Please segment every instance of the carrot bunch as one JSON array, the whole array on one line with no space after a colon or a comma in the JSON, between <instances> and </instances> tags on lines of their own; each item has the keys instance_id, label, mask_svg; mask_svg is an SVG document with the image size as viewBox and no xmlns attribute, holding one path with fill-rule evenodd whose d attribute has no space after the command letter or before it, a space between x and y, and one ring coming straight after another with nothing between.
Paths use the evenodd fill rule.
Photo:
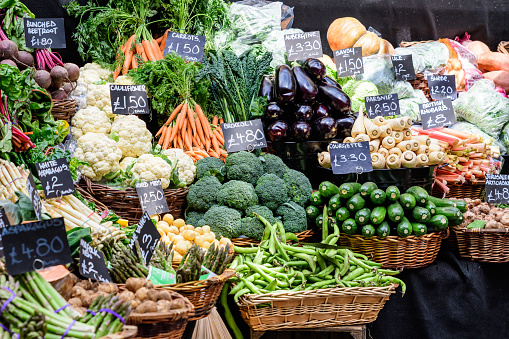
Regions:
<instances>
[{"instance_id":1,"label":"carrot bunch","mask_svg":"<svg viewBox=\"0 0 509 339\"><path fill-rule=\"evenodd\" d=\"M183 150L196 161L203 158L212 156L220 159L224 161L228 153L220 147L224 145L224 137L221 129L219 125L219 119L214 117L211 125L198 104L194 104L194 111L191 103L185 101L177 106L155 136L159 138L158 144L164 149L173 148L179 148Z\"/></svg>"}]
</instances>

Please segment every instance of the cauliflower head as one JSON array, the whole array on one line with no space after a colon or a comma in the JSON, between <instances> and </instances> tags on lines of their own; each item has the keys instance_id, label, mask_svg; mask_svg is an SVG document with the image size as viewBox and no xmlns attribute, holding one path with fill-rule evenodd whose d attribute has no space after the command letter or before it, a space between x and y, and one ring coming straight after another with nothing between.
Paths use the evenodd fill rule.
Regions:
<instances>
[{"instance_id":1,"label":"cauliflower head","mask_svg":"<svg viewBox=\"0 0 509 339\"><path fill-rule=\"evenodd\" d=\"M80 72L79 81L83 82L87 86L95 82L107 81L112 74L110 70L103 68L97 63L88 63L80 68Z\"/></svg>"},{"instance_id":2,"label":"cauliflower head","mask_svg":"<svg viewBox=\"0 0 509 339\"><path fill-rule=\"evenodd\" d=\"M88 163L88 165L80 165L79 168L82 174L94 181L98 181L105 175L109 173L118 171L120 167L119 162L122 156L122 152L118 147L116 142L104 134L91 132L86 134L77 140L77 148L73 156L79 160Z\"/></svg>"},{"instance_id":3,"label":"cauliflower head","mask_svg":"<svg viewBox=\"0 0 509 339\"><path fill-rule=\"evenodd\" d=\"M115 118L110 131L118 136L118 145L122 152L122 157L137 157L149 153L152 147L152 135L146 127L146 123L134 115L120 115Z\"/></svg>"},{"instance_id":4,"label":"cauliflower head","mask_svg":"<svg viewBox=\"0 0 509 339\"><path fill-rule=\"evenodd\" d=\"M74 139L78 140L84 135L91 132L104 134L105 135L109 134L112 126L110 119L105 115L107 114L96 107L87 107L82 109L81 109L76 113L72 119L71 126L71 133Z\"/></svg>"},{"instance_id":5,"label":"cauliflower head","mask_svg":"<svg viewBox=\"0 0 509 339\"><path fill-rule=\"evenodd\" d=\"M134 165L131 170L136 180L142 182L155 180L160 179L161 181L162 188L165 189L169 186L172 173L172 167L165 160L160 157L157 157L151 154L144 154L139 157Z\"/></svg>"},{"instance_id":6,"label":"cauliflower head","mask_svg":"<svg viewBox=\"0 0 509 339\"><path fill-rule=\"evenodd\" d=\"M99 85L93 84L89 84L88 86L86 99L87 103L87 107L90 106L96 107L104 111L109 118L114 118L114 115L112 111L111 101L109 88L109 84L103 84Z\"/></svg>"},{"instance_id":7,"label":"cauliflower head","mask_svg":"<svg viewBox=\"0 0 509 339\"><path fill-rule=\"evenodd\" d=\"M117 78L114 82L115 84L122 85L134 85L134 83L132 79L129 75L121 75L117 77Z\"/></svg>"},{"instance_id":8,"label":"cauliflower head","mask_svg":"<svg viewBox=\"0 0 509 339\"><path fill-rule=\"evenodd\" d=\"M124 172L126 172L128 166L132 164L133 162L137 160L136 158L132 157L127 157L123 159L122 160L120 163L120 169Z\"/></svg>"},{"instance_id":9,"label":"cauliflower head","mask_svg":"<svg viewBox=\"0 0 509 339\"><path fill-rule=\"evenodd\" d=\"M187 185L191 184L196 176L196 167L193 160L189 155L185 154L183 150L176 148L168 149L163 151L162 153L167 156L170 161L174 164L177 162L177 167L179 180L186 183Z\"/></svg>"}]
</instances>

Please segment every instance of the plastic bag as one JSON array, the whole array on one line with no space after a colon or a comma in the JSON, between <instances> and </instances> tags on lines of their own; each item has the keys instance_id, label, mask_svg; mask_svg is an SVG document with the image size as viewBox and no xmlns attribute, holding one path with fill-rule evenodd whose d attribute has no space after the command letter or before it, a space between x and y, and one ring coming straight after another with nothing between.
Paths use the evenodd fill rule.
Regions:
<instances>
[{"instance_id":1,"label":"plastic bag","mask_svg":"<svg viewBox=\"0 0 509 339\"><path fill-rule=\"evenodd\" d=\"M399 103L400 105L400 112L402 116L408 116L415 122L420 122L421 120L419 105L420 104L428 102L428 100L424 94L421 90L414 90L414 95L411 97L400 99Z\"/></svg>"},{"instance_id":2,"label":"plastic bag","mask_svg":"<svg viewBox=\"0 0 509 339\"><path fill-rule=\"evenodd\" d=\"M505 125L501 133L500 140L502 144L507 148L505 149L509 149L509 123Z\"/></svg>"},{"instance_id":3,"label":"plastic bag","mask_svg":"<svg viewBox=\"0 0 509 339\"><path fill-rule=\"evenodd\" d=\"M232 24L233 33L239 43L248 44L260 43L264 41L271 32L275 30L281 30L281 2L273 2L268 4L262 1L243 1L233 3L230 7L229 14L229 18Z\"/></svg>"},{"instance_id":4,"label":"plastic bag","mask_svg":"<svg viewBox=\"0 0 509 339\"><path fill-rule=\"evenodd\" d=\"M459 122L449 127L452 129L473 134L474 134L481 138L483 143L487 143L486 144L500 147L500 151L503 153L506 153L506 148L504 144L497 138L492 137L474 125L470 123L466 122Z\"/></svg>"},{"instance_id":5,"label":"plastic bag","mask_svg":"<svg viewBox=\"0 0 509 339\"><path fill-rule=\"evenodd\" d=\"M273 59L270 66L274 68L286 62L286 49L280 47L285 45L284 39L284 35L287 34L298 33L302 33L303 31L299 29L289 29L282 31L274 31L270 33L267 38L262 44L263 48L264 47L273 54Z\"/></svg>"},{"instance_id":6,"label":"plastic bag","mask_svg":"<svg viewBox=\"0 0 509 339\"><path fill-rule=\"evenodd\" d=\"M460 93L459 98L452 102L456 116L464 120L473 124L489 135L496 139L500 138L500 133L503 127L509 120L509 99L505 98L498 93L495 89L494 83L489 80L483 79L476 82L472 88L468 92Z\"/></svg>"},{"instance_id":7,"label":"plastic bag","mask_svg":"<svg viewBox=\"0 0 509 339\"><path fill-rule=\"evenodd\" d=\"M456 75L456 87L458 91L467 91L479 80L483 79L482 72L478 69L476 60L478 59L475 54L459 43L453 40L448 39L444 39L448 44L457 58L449 58L447 65L447 75Z\"/></svg>"},{"instance_id":8,"label":"plastic bag","mask_svg":"<svg viewBox=\"0 0 509 339\"><path fill-rule=\"evenodd\" d=\"M416 73L432 73L437 74L445 67L449 58L449 52L447 47L443 44L439 42L430 42L426 43L422 43L404 48L395 48L395 55L412 55L413 66Z\"/></svg>"},{"instance_id":9,"label":"plastic bag","mask_svg":"<svg viewBox=\"0 0 509 339\"><path fill-rule=\"evenodd\" d=\"M288 29L292 28L294 19L294 13L293 8L283 4L281 6L281 29ZM262 0L244 0L236 2L239 4L256 7L262 7L272 3L272 1Z\"/></svg>"}]
</instances>

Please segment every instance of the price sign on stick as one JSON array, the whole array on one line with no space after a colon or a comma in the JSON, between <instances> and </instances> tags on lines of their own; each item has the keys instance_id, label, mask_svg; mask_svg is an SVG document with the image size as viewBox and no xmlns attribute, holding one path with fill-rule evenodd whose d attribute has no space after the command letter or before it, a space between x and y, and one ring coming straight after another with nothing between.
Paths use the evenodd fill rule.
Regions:
<instances>
[{"instance_id":1,"label":"price sign on stick","mask_svg":"<svg viewBox=\"0 0 509 339\"><path fill-rule=\"evenodd\" d=\"M430 91L431 98L435 100L445 99L448 98L452 100L457 99L457 94L455 82L455 75L429 75L427 78Z\"/></svg>"},{"instance_id":2,"label":"price sign on stick","mask_svg":"<svg viewBox=\"0 0 509 339\"><path fill-rule=\"evenodd\" d=\"M134 114L138 115L143 114L149 114L148 100L145 85L116 85L112 84L110 87L110 93L112 109L113 114L121 114L125 115Z\"/></svg>"},{"instance_id":3,"label":"price sign on stick","mask_svg":"<svg viewBox=\"0 0 509 339\"><path fill-rule=\"evenodd\" d=\"M412 55L395 55L391 57L393 67L397 80L401 80L405 81L412 80L416 79L416 76L412 60Z\"/></svg>"},{"instance_id":4,"label":"price sign on stick","mask_svg":"<svg viewBox=\"0 0 509 339\"><path fill-rule=\"evenodd\" d=\"M66 48L64 18L29 18L25 17L24 20L25 43L28 48L37 48L42 49L46 48L57 49L61 49Z\"/></svg>"},{"instance_id":5,"label":"price sign on stick","mask_svg":"<svg viewBox=\"0 0 509 339\"><path fill-rule=\"evenodd\" d=\"M284 38L288 61L301 60L305 60L309 58L321 58L323 55L322 45L319 31L312 31L314 32L295 33L289 34L285 34Z\"/></svg>"},{"instance_id":6,"label":"price sign on stick","mask_svg":"<svg viewBox=\"0 0 509 339\"><path fill-rule=\"evenodd\" d=\"M364 73L362 54L362 47L353 47L334 51L334 59L337 69L338 77L344 77L351 76Z\"/></svg>"},{"instance_id":7,"label":"price sign on stick","mask_svg":"<svg viewBox=\"0 0 509 339\"><path fill-rule=\"evenodd\" d=\"M0 207L0 230L3 228L10 226L10 222L9 221L6 213L4 209L5 208ZM2 242L1 231L0 234L0 258L3 258L4 256L3 246Z\"/></svg>"},{"instance_id":8,"label":"price sign on stick","mask_svg":"<svg viewBox=\"0 0 509 339\"><path fill-rule=\"evenodd\" d=\"M3 241L7 270L9 274L14 275L59 265L64 265L72 262L71 253L68 242L63 218L56 218L47 220L12 226L0 229Z\"/></svg>"},{"instance_id":9,"label":"price sign on stick","mask_svg":"<svg viewBox=\"0 0 509 339\"><path fill-rule=\"evenodd\" d=\"M331 165L334 174L340 174L357 173L359 174L373 171L369 147L369 143L366 140L365 142L351 143L330 143L329 145Z\"/></svg>"},{"instance_id":10,"label":"price sign on stick","mask_svg":"<svg viewBox=\"0 0 509 339\"><path fill-rule=\"evenodd\" d=\"M136 183L136 190L138 194L142 210L150 215L159 214L169 212L168 206L162 186L160 180L152 180L154 181Z\"/></svg>"},{"instance_id":11,"label":"price sign on stick","mask_svg":"<svg viewBox=\"0 0 509 339\"><path fill-rule=\"evenodd\" d=\"M499 204L509 204L509 175L499 174L486 174L485 177L486 200L488 203Z\"/></svg>"},{"instance_id":12,"label":"price sign on stick","mask_svg":"<svg viewBox=\"0 0 509 339\"><path fill-rule=\"evenodd\" d=\"M135 251L135 242L138 241L144 260L145 264L148 265L157 244L161 236L158 231L156 227L153 223L148 213L144 212L132 237L128 246L131 250Z\"/></svg>"},{"instance_id":13,"label":"price sign on stick","mask_svg":"<svg viewBox=\"0 0 509 339\"><path fill-rule=\"evenodd\" d=\"M267 147L266 140L263 129L263 125L260 119L252 120L232 123L223 123L221 126L224 136L226 149L229 152L250 151Z\"/></svg>"},{"instance_id":14,"label":"price sign on stick","mask_svg":"<svg viewBox=\"0 0 509 339\"><path fill-rule=\"evenodd\" d=\"M399 99L397 94L389 94L387 95L369 96L365 97L365 101L366 111L370 119L373 119L378 116L392 116L399 115L400 113Z\"/></svg>"},{"instance_id":15,"label":"price sign on stick","mask_svg":"<svg viewBox=\"0 0 509 339\"><path fill-rule=\"evenodd\" d=\"M42 215L42 206L39 194L33 177L31 173L31 171L28 175L28 176L26 184L28 193L31 200L34 208L35 214L38 220L40 220Z\"/></svg>"},{"instance_id":16,"label":"price sign on stick","mask_svg":"<svg viewBox=\"0 0 509 339\"><path fill-rule=\"evenodd\" d=\"M75 189L72 177L68 165L67 159L61 157L60 159L52 160L40 163L36 163L36 166L41 183L44 191L45 197L47 199L69 195L74 193Z\"/></svg>"},{"instance_id":17,"label":"price sign on stick","mask_svg":"<svg viewBox=\"0 0 509 339\"><path fill-rule=\"evenodd\" d=\"M80 261L79 268L80 274L86 277L94 280L98 282L113 282L109 274L107 266L105 261L103 252L93 247L89 244L83 239L80 239Z\"/></svg>"},{"instance_id":18,"label":"price sign on stick","mask_svg":"<svg viewBox=\"0 0 509 339\"><path fill-rule=\"evenodd\" d=\"M163 54L165 55L174 51L179 55L184 58L188 61L201 62L203 57L204 50L205 44L205 37L203 36L192 35L180 33L172 32L168 32L165 44L164 52Z\"/></svg>"},{"instance_id":19,"label":"price sign on stick","mask_svg":"<svg viewBox=\"0 0 509 339\"><path fill-rule=\"evenodd\" d=\"M451 100L449 99L443 99L445 100L440 100L422 104L419 104L419 107L423 129L431 129L433 128L449 126L456 123L456 119Z\"/></svg>"}]
</instances>

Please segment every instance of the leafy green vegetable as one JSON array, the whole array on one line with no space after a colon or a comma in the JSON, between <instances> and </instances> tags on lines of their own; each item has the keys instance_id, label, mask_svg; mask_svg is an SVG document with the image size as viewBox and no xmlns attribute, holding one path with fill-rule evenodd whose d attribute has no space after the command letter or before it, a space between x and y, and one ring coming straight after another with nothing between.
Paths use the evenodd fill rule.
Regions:
<instances>
[{"instance_id":1,"label":"leafy green vegetable","mask_svg":"<svg viewBox=\"0 0 509 339\"><path fill-rule=\"evenodd\" d=\"M71 252L71 255L73 258L79 256L80 242L82 238L88 243L92 243L91 231L90 227L75 227L67 232L67 238Z\"/></svg>"},{"instance_id":2,"label":"leafy green vegetable","mask_svg":"<svg viewBox=\"0 0 509 339\"><path fill-rule=\"evenodd\" d=\"M19 50L30 51L32 50L26 47L24 32L24 22L23 18L26 17L35 18L34 14L19 0L0 0L0 10L5 10L5 14L0 16L0 20L2 23L2 28L9 39L18 45Z\"/></svg>"}]
</instances>

